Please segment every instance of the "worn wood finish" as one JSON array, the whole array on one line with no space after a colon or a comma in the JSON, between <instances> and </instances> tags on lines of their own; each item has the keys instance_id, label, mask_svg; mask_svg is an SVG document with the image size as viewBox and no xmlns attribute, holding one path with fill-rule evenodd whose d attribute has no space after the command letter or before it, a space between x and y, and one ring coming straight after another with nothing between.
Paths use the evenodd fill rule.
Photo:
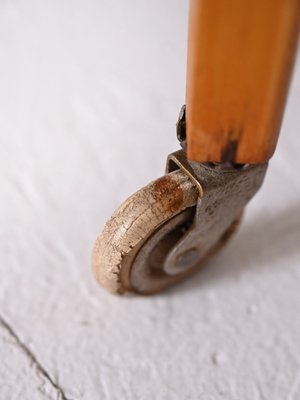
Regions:
<instances>
[{"instance_id":1,"label":"worn wood finish","mask_svg":"<svg viewBox=\"0 0 300 400\"><path fill-rule=\"evenodd\" d=\"M188 158L199 162L212 161L230 161L240 163L265 163L274 152L279 132L294 59L300 20L300 0L190 0L190 11L187 88L186 102L187 106L187 130Z\"/></svg>"},{"instance_id":2,"label":"worn wood finish","mask_svg":"<svg viewBox=\"0 0 300 400\"><path fill-rule=\"evenodd\" d=\"M93 268L94 274L99 283L111 292L121 294L127 292L152 293L160 291L181 278L181 275L174 277L162 273L153 275L152 280L147 272L141 271L138 287L133 284L131 277L131 269L134 258L147 239L167 221L189 208L195 205L198 197L198 191L188 175L180 170L176 170L154 181L131 196L117 209L111 218L105 225L103 231L96 241L93 254ZM149 287L146 286L149 281Z\"/></svg>"}]
</instances>

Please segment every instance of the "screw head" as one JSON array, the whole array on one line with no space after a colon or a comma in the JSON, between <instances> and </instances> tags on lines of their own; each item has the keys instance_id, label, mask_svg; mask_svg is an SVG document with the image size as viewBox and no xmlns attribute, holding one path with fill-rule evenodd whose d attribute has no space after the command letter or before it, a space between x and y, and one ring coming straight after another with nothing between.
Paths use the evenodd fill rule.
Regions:
<instances>
[{"instance_id":1,"label":"screw head","mask_svg":"<svg viewBox=\"0 0 300 400\"><path fill-rule=\"evenodd\" d=\"M179 255L176 259L176 267L183 268L189 268L193 266L197 261L200 257L200 256L199 252L197 248L191 248L184 252Z\"/></svg>"}]
</instances>

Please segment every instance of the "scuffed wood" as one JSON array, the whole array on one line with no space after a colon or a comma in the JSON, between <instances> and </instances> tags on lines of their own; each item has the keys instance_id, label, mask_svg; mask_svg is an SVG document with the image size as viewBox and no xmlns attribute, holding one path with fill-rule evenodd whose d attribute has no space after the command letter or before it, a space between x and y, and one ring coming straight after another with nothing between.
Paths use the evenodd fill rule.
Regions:
<instances>
[{"instance_id":1,"label":"scuffed wood","mask_svg":"<svg viewBox=\"0 0 300 400\"><path fill-rule=\"evenodd\" d=\"M300 0L253 0L249 1L231 0L191 0L190 7L188 65L186 103L186 112L188 155L190 159L200 162L213 161L217 162L254 163L266 163L274 152L281 124L294 58L300 22Z\"/></svg>"},{"instance_id":2,"label":"scuffed wood","mask_svg":"<svg viewBox=\"0 0 300 400\"><path fill-rule=\"evenodd\" d=\"M135 255L146 239L165 222L187 208L195 205L198 193L193 183L183 171L177 170L154 181L134 194L121 205L106 224L102 233L97 240L95 246L93 256L93 271L98 282L110 291L114 293L123 293L130 290L130 267Z\"/></svg>"}]
</instances>

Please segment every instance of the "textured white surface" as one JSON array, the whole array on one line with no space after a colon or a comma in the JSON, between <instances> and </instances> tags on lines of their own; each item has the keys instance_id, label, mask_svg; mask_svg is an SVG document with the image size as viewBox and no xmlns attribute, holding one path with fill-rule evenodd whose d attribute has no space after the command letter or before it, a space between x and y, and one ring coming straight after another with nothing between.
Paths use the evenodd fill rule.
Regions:
<instances>
[{"instance_id":1,"label":"textured white surface","mask_svg":"<svg viewBox=\"0 0 300 400\"><path fill-rule=\"evenodd\" d=\"M240 232L227 248L191 279L164 294L150 298L121 298L110 295L96 285L90 273L90 254L95 239L105 221L124 198L162 173L166 154L177 148L174 124L184 97L187 1L62 0L42 1L1 0L0 5L0 161L1 202L0 217L1 252L0 273L0 398L4 400L66 399L253 400L298 400L300 396L300 138L300 67L296 68L293 84L278 149L273 159L263 188L249 206Z\"/></svg>"}]
</instances>

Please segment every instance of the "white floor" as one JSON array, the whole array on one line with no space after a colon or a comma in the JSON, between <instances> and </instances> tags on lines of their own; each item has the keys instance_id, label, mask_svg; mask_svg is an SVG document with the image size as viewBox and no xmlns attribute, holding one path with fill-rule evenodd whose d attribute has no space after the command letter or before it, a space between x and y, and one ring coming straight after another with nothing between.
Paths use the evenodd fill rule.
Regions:
<instances>
[{"instance_id":1,"label":"white floor","mask_svg":"<svg viewBox=\"0 0 300 400\"><path fill-rule=\"evenodd\" d=\"M187 13L187 1L173 0L91 0L13 1L0 1L0 177L1 187L0 230L0 398L4 400L68 399L169 400L299 400L300 393L300 64L296 69L279 145L262 189L247 209L245 220L239 233L228 247L195 276L164 294L149 298L119 298L108 294L95 283L90 270L90 255L94 240L115 207L132 192L163 173L166 154L178 148L175 136L175 124L180 107L184 101Z\"/></svg>"}]
</instances>

